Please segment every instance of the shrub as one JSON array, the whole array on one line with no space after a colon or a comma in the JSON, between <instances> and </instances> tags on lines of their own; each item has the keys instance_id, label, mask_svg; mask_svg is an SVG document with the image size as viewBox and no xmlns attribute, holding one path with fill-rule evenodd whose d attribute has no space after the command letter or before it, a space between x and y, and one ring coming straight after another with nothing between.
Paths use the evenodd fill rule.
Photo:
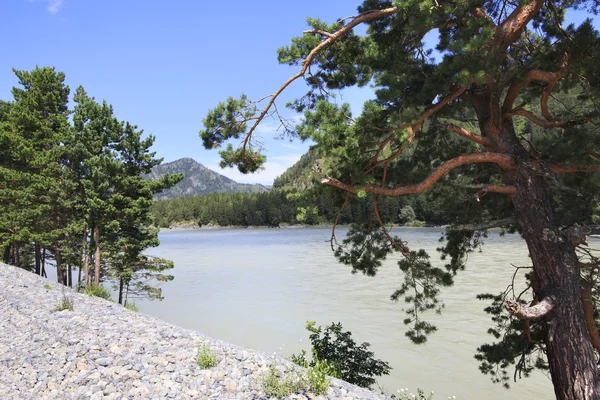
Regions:
<instances>
[{"instance_id":1,"label":"shrub","mask_svg":"<svg viewBox=\"0 0 600 400\"><path fill-rule=\"evenodd\" d=\"M308 389L308 384L306 378L294 370L285 371L285 374L279 371L275 365L271 365L267 373L263 379L263 388L268 397L282 398L291 394L300 394Z\"/></svg>"},{"instance_id":2,"label":"shrub","mask_svg":"<svg viewBox=\"0 0 600 400\"><path fill-rule=\"evenodd\" d=\"M217 359L215 351L210 350L209 346L205 343L202 342L198 344L197 361L200 367L204 368L204 369L213 367L217 365Z\"/></svg>"},{"instance_id":3,"label":"shrub","mask_svg":"<svg viewBox=\"0 0 600 400\"><path fill-rule=\"evenodd\" d=\"M90 296L102 298L106 300L112 301L111 294L109 290L101 285L97 286L92 284L93 285L86 286L85 289L84 293Z\"/></svg>"},{"instance_id":4,"label":"shrub","mask_svg":"<svg viewBox=\"0 0 600 400\"><path fill-rule=\"evenodd\" d=\"M48 284L47 283L43 285L44 289L49 290L50 290L53 288Z\"/></svg>"},{"instance_id":5,"label":"shrub","mask_svg":"<svg viewBox=\"0 0 600 400\"><path fill-rule=\"evenodd\" d=\"M337 377L338 374L334 367L326 361L315 360L315 365L308 368L306 372L310 388L315 394L320 395L325 393L329 387L331 382L329 376Z\"/></svg>"},{"instance_id":6,"label":"shrub","mask_svg":"<svg viewBox=\"0 0 600 400\"><path fill-rule=\"evenodd\" d=\"M315 328L315 321L307 321L306 328L311 333L309 337L312 344L312 360L308 361L305 350L298 355L291 355L291 361L301 366L314 368L320 362L326 362L331 371L338 377L350 383L367 388L376 382L374 376L388 375L391 369L388 363L374 358L374 353L368 350L370 344L366 342L359 345L353 340L349 331L344 332L340 323L333 323L324 329L320 326Z\"/></svg>"},{"instance_id":7,"label":"shrub","mask_svg":"<svg viewBox=\"0 0 600 400\"><path fill-rule=\"evenodd\" d=\"M59 302L55 308L56 311L61 311L66 310L73 311L73 302L72 298L67 296L63 293L61 300Z\"/></svg>"},{"instance_id":8,"label":"shrub","mask_svg":"<svg viewBox=\"0 0 600 400\"><path fill-rule=\"evenodd\" d=\"M135 301L126 301L125 305L124 306L126 309L136 312L140 311L138 310L140 309L136 306Z\"/></svg>"},{"instance_id":9,"label":"shrub","mask_svg":"<svg viewBox=\"0 0 600 400\"><path fill-rule=\"evenodd\" d=\"M314 366L310 366L304 371L300 371L296 369L288 369L281 372L277 365L272 365L263 379L263 388L268 397L272 397L281 398L293 394L299 394L307 392L311 392L317 395L325 394L330 384L330 376L334 376L335 371L327 362L321 361L317 361Z\"/></svg>"}]
</instances>

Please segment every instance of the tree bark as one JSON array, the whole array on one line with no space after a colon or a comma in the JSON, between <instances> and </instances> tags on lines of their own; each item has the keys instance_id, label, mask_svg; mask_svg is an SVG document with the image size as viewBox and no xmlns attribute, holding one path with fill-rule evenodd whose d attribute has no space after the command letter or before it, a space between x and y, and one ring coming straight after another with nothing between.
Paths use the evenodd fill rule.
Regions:
<instances>
[{"instance_id":1,"label":"tree bark","mask_svg":"<svg viewBox=\"0 0 600 400\"><path fill-rule=\"evenodd\" d=\"M516 161L516 168L506 169L500 166L504 184L514 186L517 191L511 197L515 212L515 217L528 247L533 266L531 283L536 297L540 299L552 299L552 307L541 319L546 326L545 339L547 357L556 398L562 400L595 400L600 398L597 367L589 334L586 326L581 295L579 263L574 248L556 225L544 179L532 169L526 166L530 156L517 139L511 117L502 117L500 103L501 94L490 91L479 95L473 104L477 113L481 134L491 140L497 152L511 155Z\"/></svg>"},{"instance_id":2,"label":"tree bark","mask_svg":"<svg viewBox=\"0 0 600 400\"><path fill-rule=\"evenodd\" d=\"M41 273L43 277L47 278L47 276L45 268L46 252L46 248L42 248L41 258Z\"/></svg>"},{"instance_id":3,"label":"tree bark","mask_svg":"<svg viewBox=\"0 0 600 400\"><path fill-rule=\"evenodd\" d=\"M15 242L14 241L12 245L13 251L13 260L14 264L16 267L20 267L20 258L19 247L17 243Z\"/></svg>"},{"instance_id":4,"label":"tree bark","mask_svg":"<svg viewBox=\"0 0 600 400\"><path fill-rule=\"evenodd\" d=\"M123 305L123 294L124 284L123 279L121 276L119 279L119 288L118 303L122 305Z\"/></svg>"},{"instance_id":5,"label":"tree bark","mask_svg":"<svg viewBox=\"0 0 600 400\"><path fill-rule=\"evenodd\" d=\"M62 284L66 286L66 281L65 272L63 269L62 262L61 253L59 249L56 249L55 258L57 274L57 281Z\"/></svg>"},{"instance_id":6,"label":"tree bark","mask_svg":"<svg viewBox=\"0 0 600 400\"><path fill-rule=\"evenodd\" d=\"M544 318L547 329L545 340L550 371L557 399L582 400L594 400L599 398L597 367L589 334L587 330L581 298L579 265L575 250L555 225L548 195L541 177L533 175L531 171L521 169L516 173L514 184L517 188L517 193L513 198L517 220L522 229L533 264L533 287L536 297L543 298L553 296L557 302Z\"/></svg>"},{"instance_id":7,"label":"tree bark","mask_svg":"<svg viewBox=\"0 0 600 400\"><path fill-rule=\"evenodd\" d=\"M11 245L9 243L4 249L3 259L5 264L10 264L11 249Z\"/></svg>"},{"instance_id":8,"label":"tree bark","mask_svg":"<svg viewBox=\"0 0 600 400\"><path fill-rule=\"evenodd\" d=\"M67 283L68 287L72 288L73 287L72 276L72 268L71 264L68 264L67 267Z\"/></svg>"},{"instance_id":9,"label":"tree bark","mask_svg":"<svg viewBox=\"0 0 600 400\"><path fill-rule=\"evenodd\" d=\"M36 242L35 245L35 271L36 275L41 275L41 251L39 243Z\"/></svg>"},{"instance_id":10,"label":"tree bark","mask_svg":"<svg viewBox=\"0 0 600 400\"><path fill-rule=\"evenodd\" d=\"M100 251L100 243L99 245L100 239L100 229L97 225L95 228L94 240L95 239L95 265L94 284L97 286L101 285L100 284L100 256L101 258Z\"/></svg>"}]
</instances>

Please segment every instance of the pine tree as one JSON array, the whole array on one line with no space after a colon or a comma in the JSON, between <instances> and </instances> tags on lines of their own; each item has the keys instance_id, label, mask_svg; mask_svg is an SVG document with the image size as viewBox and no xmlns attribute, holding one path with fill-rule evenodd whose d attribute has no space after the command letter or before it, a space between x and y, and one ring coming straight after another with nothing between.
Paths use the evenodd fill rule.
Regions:
<instances>
[{"instance_id":1,"label":"pine tree","mask_svg":"<svg viewBox=\"0 0 600 400\"><path fill-rule=\"evenodd\" d=\"M354 269L373 276L385 257L396 251L401 257L399 267L406 278L392 298L408 301L407 336L416 343L423 343L436 326L422 318L426 310L440 310L439 289L452 283L454 275L464 269L467 254L480 246L488 228L499 227L519 232L528 244L532 265L527 275L531 298L495 296L490 311L501 326L490 330L501 341L478 350L483 372L492 373L513 364L527 375L538 351L545 352L557 399L600 399L597 364L592 343L600 342L593 315L596 304L591 293L597 279L597 256L585 246L585 236L599 229L589 224L597 220L600 135L596 127L598 115L600 39L589 19L578 26L564 24L566 9L577 8L597 13L598 2L574 1L465 1L365 0L356 15L331 24L308 18L310 29L279 51L279 62L299 67L299 71L260 104L242 97L221 103L208 113L200 133L206 148L216 148L229 139L241 139L241 147L222 150L223 165L237 165L242 173L259 169L265 157L251 145L257 125L275 110L273 104L290 83L304 78L309 92L290 106L305 113L304 121L290 133L316 141L318 149L335 160L321 183L362 198L372 195L370 219L353 229L335 254ZM401 239L392 237L380 219L379 204L383 197L414 195L426 191L440 202L441 209L454 225L444 236L446 242L441 254L449 261L445 269L434 266L425 252L412 250ZM370 84L376 88L375 99L366 103L359 117L352 117L349 107L328 101L337 89ZM435 61L423 38L430 33L439 34L435 47L440 56ZM368 25L365 36L352 31L360 24ZM508 376L500 374L493 377L503 383Z\"/></svg>"}]
</instances>

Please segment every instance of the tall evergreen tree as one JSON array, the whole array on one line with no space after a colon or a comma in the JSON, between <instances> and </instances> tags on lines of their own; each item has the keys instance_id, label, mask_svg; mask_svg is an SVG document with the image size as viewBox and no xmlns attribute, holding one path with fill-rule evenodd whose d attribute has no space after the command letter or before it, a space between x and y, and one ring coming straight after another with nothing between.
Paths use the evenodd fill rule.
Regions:
<instances>
[{"instance_id":1,"label":"tall evergreen tree","mask_svg":"<svg viewBox=\"0 0 600 400\"><path fill-rule=\"evenodd\" d=\"M230 98L207 114L201 134L205 147L216 148L230 138L243 140L237 150L230 146L221 152L224 165L237 165L241 172L257 170L265 160L251 139L259 123L274 110L273 104L290 83L303 77L309 88L308 94L290 105L306 116L294 133L303 138L311 138L336 161L321 183L360 197L373 193L371 220L351 231L336 253L340 260L369 275L375 274L383 259L394 251L402 256L399 267L406 278L393 297L408 301L408 337L418 344L436 327L422 318L425 311L440 309L439 289L452 283L454 275L464 269L465 256L480 245L488 228L501 226L519 232L528 244L532 265L527 277L531 298L498 296L490 309L501 326L490 330L500 342L479 348L483 372L493 373L515 363L525 374L531 370L529 363L538 350L545 352L557 399L600 399L597 364L593 344L599 339L592 306L596 305L590 292L597 280L597 256L585 246L585 236L598 230L591 224L597 211L600 135L595 124L598 117L600 39L589 19L578 26L565 24L566 9L577 8L597 13L598 2L577 0L469 1L364 0L358 15L330 23L308 18L310 29L279 51L279 61L301 69L262 103ZM380 220L379 203L383 197L411 195L427 190L444 200L440 205L456 226L445 234L446 244L441 253L450 260L445 270L432 265L426 252L412 250L398 238L392 237ZM367 83L376 87L375 99L366 103L360 116L353 118L348 106L327 102L333 90ZM434 60L423 38L432 33L439 35L435 47L442 59ZM365 36L356 35L352 29L363 23L368 25ZM560 97L565 91L578 100L570 105ZM540 132L527 131L527 125L536 126ZM578 251L588 255L584 263L578 256ZM501 312L503 304L513 319Z\"/></svg>"}]
</instances>

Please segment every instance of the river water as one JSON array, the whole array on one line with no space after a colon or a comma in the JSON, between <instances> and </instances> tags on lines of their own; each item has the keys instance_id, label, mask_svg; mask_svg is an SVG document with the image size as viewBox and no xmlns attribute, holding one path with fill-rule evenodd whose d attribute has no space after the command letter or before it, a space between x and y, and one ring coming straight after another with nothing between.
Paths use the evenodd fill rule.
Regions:
<instances>
[{"instance_id":1,"label":"river water","mask_svg":"<svg viewBox=\"0 0 600 400\"><path fill-rule=\"evenodd\" d=\"M540 372L511 384L512 388L508 391L479 372L478 363L473 357L478 346L494 339L485 333L492 323L482 309L488 304L475 299L476 294L486 292L497 294L510 283L516 265L528 265L528 254L524 242L516 235L500 236L492 232L483 247L483 252L471 254L466 271L460 272L453 287L444 289L443 296L446 306L441 316L433 314L426 317L440 328L424 345L414 345L405 336L403 304L391 301L389 297L400 284L401 273L394 261L389 261L374 278L351 273L350 268L336 262L329 246L330 229L227 229L160 232L161 245L148 253L173 260L176 266L172 273L176 278L162 286L165 299L161 302L138 301L141 311L172 323L239 345L287 356L309 347L305 321L312 320L323 326L340 321L358 343L369 342L376 357L388 361L393 368L390 375L379 379L379 385L391 394L400 388L421 389L435 392L435 399L445 399L453 395L461 399L554 399L550 378ZM433 262L443 266L435 251L440 234L440 229L419 229L400 228L393 230L414 249L422 248L431 252ZM339 239L346 232L341 228L337 233Z\"/></svg>"}]
</instances>

